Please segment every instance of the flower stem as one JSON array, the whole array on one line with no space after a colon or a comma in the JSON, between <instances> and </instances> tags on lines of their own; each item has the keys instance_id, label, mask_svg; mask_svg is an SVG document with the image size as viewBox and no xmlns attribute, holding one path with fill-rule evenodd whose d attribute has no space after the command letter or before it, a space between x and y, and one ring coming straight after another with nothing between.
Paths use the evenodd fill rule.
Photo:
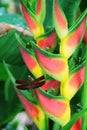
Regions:
<instances>
[{"instance_id":1,"label":"flower stem","mask_svg":"<svg viewBox=\"0 0 87 130\"><path fill-rule=\"evenodd\" d=\"M83 91L82 98L83 109L87 108L87 44L86 47L86 59L85 68L84 81ZM86 130L87 117L87 113L85 113L82 117L82 130Z\"/></svg>"},{"instance_id":2,"label":"flower stem","mask_svg":"<svg viewBox=\"0 0 87 130\"><path fill-rule=\"evenodd\" d=\"M59 130L59 125L56 121L55 123L54 121L53 130Z\"/></svg>"}]
</instances>

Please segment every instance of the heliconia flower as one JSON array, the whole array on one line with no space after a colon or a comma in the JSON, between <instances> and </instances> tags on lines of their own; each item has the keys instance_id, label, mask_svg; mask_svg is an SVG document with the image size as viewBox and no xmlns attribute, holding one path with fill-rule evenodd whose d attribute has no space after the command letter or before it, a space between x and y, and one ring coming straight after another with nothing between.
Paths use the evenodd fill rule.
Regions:
<instances>
[{"instance_id":1,"label":"heliconia flower","mask_svg":"<svg viewBox=\"0 0 87 130\"><path fill-rule=\"evenodd\" d=\"M45 50L48 49L48 51L51 50L49 51L53 51L57 43L57 42L56 38L57 40L56 32L54 30L50 30L52 31L45 33L47 34L41 35L41 36L37 38L37 45L41 48Z\"/></svg>"},{"instance_id":2,"label":"heliconia flower","mask_svg":"<svg viewBox=\"0 0 87 130\"><path fill-rule=\"evenodd\" d=\"M70 120L70 108L69 103L67 99L61 96L56 97L58 96L54 96L52 95L47 93L41 89L36 89L36 92L39 102L43 109L46 113L51 120L52 118L52 120L57 122L63 126Z\"/></svg>"},{"instance_id":3,"label":"heliconia flower","mask_svg":"<svg viewBox=\"0 0 87 130\"><path fill-rule=\"evenodd\" d=\"M68 63L69 61L68 59L73 53L81 42L81 41L85 33L85 40L86 38L85 30L86 24L86 20L87 10L82 13L80 18L75 22L77 23L73 25L68 30L68 25L66 17L60 5L59 0L54 0L53 3L53 22L55 27L55 31L54 29L50 29L49 33L44 31L44 27L43 25L46 13L46 0L39 0L35 1L21 0L22 2L22 8L26 22L27 22L28 26L34 37L34 38L35 39L30 42L29 40L29 46L21 39L19 35L17 35L17 39L18 39L20 45L19 48L24 61L29 70L33 75L35 79L33 81L32 78L27 81L15 80L18 85L16 90L19 98L24 107L28 114L33 120L37 126L39 130L48 130L47 123L47 118L49 118L55 122L56 122L62 126L63 126L69 122L71 113L70 107L70 103L69 105L71 99L81 87L84 81L84 71L85 67L83 67L83 63L81 66L70 72ZM35 94L33 99L32 97L32 93L28 90L30 89L34 90ZM78 123L78 121L72 128L71 130L76 130L76 129ZM56 46L59 47L59 54L55 54L56 52ZM58 39L57 36L58 35L60 42L59 46L57 46ZM22 89L22 91L18 91L18 89ZM80 127L77 128L78 129L80 129ZM24 92L26 91L27 93Z\"/></svg>"},{"instance_id":4,"label":"heliconia flower","mask_svg":"<svg viewBox=\"0 0 87 130\"><path fill-rule=\"evenodd\" d=\"M74 124L70 130L83 130L81 129L82 123L82 118L78 118L80 119Z\"/></svg>"},{"instance_id":5,"label":"heliconia flower","mask_svg":"<svg viewBox=\"0 0 87 130\"><path fill-rule=\"evenodd\" d=\"M20 46L20 51L24 61L26 65L32 74L37 78L43 75L43 74L42 70L34 56L31 54L30 54L27 52Z\"/></svg>"},{"instance_id":6,"label":"heliconia flower","mask_svg":"<svg viewBox=\"0 0 87 130\"><path fill-rule=\"evenodd\" d=\"M84 81L84 73L85 67L83 67L79 70L74 71L76 72L70 74L69 78L63 82L62 83L61 88L60 86L61 91L61 95L62 95L68 99L70 100L76 93L79 89L83 83Z\"/></svg>"},{"instance_id":7,"label":"heliconia flower","mask_svg":"<svg viewBox=\"0 0 87 130\"><path fill-rule=\"evenodd\" d=\"M44 34L44 29L42 24L40 24L36 18L34 13L30 10L28 9L27 11L23 4L22 3L22 8L25 19L30 30L34 36L35 38L43 34Z\"/></svg>"},{"instance_id":8,"label":"heliconia flower","mask_svg":"<svg viewBox=\"0 0 87 130\"><path fill-rule=\"evenodd\" d=\"M16 89L17 94L20 100L26 111L29 116L34 122L38 128L40 130L46 130L48 126L47 123L47 119L43 111L39 105L35 103L32 102L28 99L23 96L22 96L21 92L20 92Z\"/></svg>"},{"instance_id":9,"label":"heliconia flower","mask_svg":"<svg viewBox=\"0 0 87 130\"><path fill-rule=\"evenodd\" d=\"M36 4L36 16L39 22L43 24L46 12L46 1L44 0L38 0Z\"/></svg>"},{"instance_id":10,"label":"heliconia flower","mask_svg":"<svg viewBox=\"0 0 87 130\"><path fill-rule=\"evenodd\" d=\"M68 29L67 20L62 9L59 4L59 0L54 0L53 11L53 15L54 25L57 33L60 39L61 39L68 33Z\"/></svg>"},{"instance_id":11,"label":"heliconia flower","mask_svg":"<svg viewBox=\"0 0 87 130\"><path fill-rule=\"evenodd\" d=\"M84 18L85 14L80 18L81 19L77 21L77 24L73 27L72 28L69 32L67 36L65 36L65 38L61 41L60 46L60 52L64 57L69 58L75 50L79 44L82 39L84 35L84 33L86 22L86 18Z\"/></svg>"},{"instance_id":12,"label":"heliconia flower","mask_svg":"<svg viewBox=\"0 0 87 130\"><path fill-rule=\"evenodd\" d=\"M68 77L68 66L67 59L61 56L62 55L54 54L50 53L44 50L43 50L36 45L34 44L32 44L33 47L35 51L38 62L44 71L50 76L59 81L61 81Z\"/></svg>"}]
</instances>

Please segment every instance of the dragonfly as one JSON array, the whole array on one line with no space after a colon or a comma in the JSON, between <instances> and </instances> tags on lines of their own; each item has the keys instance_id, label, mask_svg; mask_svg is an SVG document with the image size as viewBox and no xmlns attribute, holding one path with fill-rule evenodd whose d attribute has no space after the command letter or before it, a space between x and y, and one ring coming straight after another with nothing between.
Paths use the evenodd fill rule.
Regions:
<instances>
[{"instance_id":1,"label":"dragonfly","mask_svg":"<svg viewBox=\"0 0 87 130\"><path fill-rule=\"evenodd\" d=\"M45 80L44 76L42 76L34 80L30 79L28 80L30 81L17 80L14 82L18 85L16 87L19 89L24 90L33 89L43 86L45 83L45 81L44 78Z\"/></svg>"}]
</instances>

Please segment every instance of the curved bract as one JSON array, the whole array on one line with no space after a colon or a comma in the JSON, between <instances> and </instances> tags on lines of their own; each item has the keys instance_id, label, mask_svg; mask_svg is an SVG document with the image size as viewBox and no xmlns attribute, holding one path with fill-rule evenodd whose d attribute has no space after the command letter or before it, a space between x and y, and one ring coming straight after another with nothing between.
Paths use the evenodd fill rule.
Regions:
<instances>
[{"instance_id":1,"label":"curved bract","mask_svg":"<svg viewBox=\"0 0 87 130\"><path fill-rule=\"evenodd\" d=\"M62 83L61 88L61 95L62 95L68 99L70 100L76 93L80 88L82 85L84 81L84 71L85 67L82 67L81 69L77 71L70 75L68 79Z\"/></svg>"},{"instance_id":2,"label":"curved bract","mask_svg":"<svg viewBox=\"0 0 87 130\"><path fill-rule=\"evenodd\" d=\"M32 74L37 78L43 75L43 73L40 66L39 65L37 61L33 55L31 55L28 53L20 46L20 51L24 61L26 65Z\"/></svg>"},{"instance_id":3,"label":"curved bract","mask_svg":"<svg viewBox=\"0 0 87 130\"><path fill-rule=\"evenodd\" d=\"M57 92L59 90L60 86L60 82L56 80L53 80L53 79L49 81L45 81L47 82L42 86L40 87L44 90L47 91L51 89L52 88L54 92Z\"/></svg>"},{"instance_id":4,"label":"curved bract","mask_svg":"<svg viewBox=\"0 0 87 130\"><path fill-rule=\"evenodd\" d=\"M59 81L61 81L67 78L68 74L68 66L67 59L63 57L60 55L53 54L51 53L46 52L48 51L43 50L34 44L32 44L35 51L36 56L39 63L44 71L49 75L55 79Z\"/></svg>"},{"instance_id":5,"label":"curved bract","mask_svg":"<svg viewBox=\"0 0 87 130\"><path fill-rule=\"evenodd\" d=\"M77 21L77 25L74 26L76 27L73 27L70 31L67 36L64 37L64 40L63 38L60 44L60 52L64 57L69 58L75 50L80 43L80 42L82 39L84 35L86 22L86 16L85 18L86 13L84 11L84 13L80 19L80 20Z\"/></svg>"},{"instance_id":6,"label":"curved bract","mask_svg":"<svg viewBox=\"0 0 87 130\"><path fill-rule=\"evenodd\" d=\"M37 45L41 48L45 50L47 49L49 51L53 51L57 43L57 39L56 32L53 30L37 38Z\"/></svg>"},{"instance_id":7,"label":"curved bract","mask_svg":"<svg viewBox=\"0 0 87 130\"><path fill-rule=\"evenodd\" d=\"M47 119L43 111L38 104L34 104L33 102L29 101L29 99L26 99L26 98L22 96L21 91L20 93L17 89L17 94L26 111L29 116L30 118L31 116L31 118L37 126L39 129L40 130L46 130L48 126L47 125Z\"/></svg>"},{"instance_id":8,"label":"curved bract","mask_svg":"<svg viewBox=\"0 0 87 130\"><path fill-rule=\"evenodd\" d=\"M70 117L70 108L69 103L67 99L61 96L55 97L57 96L53 96L49 94L48 94L41 89L36 89L36 93L41 106L42 106L43 109L46 113L51 120L52 118L52 120L57 122L63 126L64 125L69 121Z\"/></svg>"},{"instance_id":9,"label":"curved bract","mask_svg":"<svg viewBox=\"0 0 87 130\"><path fill-rule=\"evenodd\" d=\"M24 15L26 21L30 30L34 36L35 38L44 33L43 25L40 24L35 17L35 15L29 10L28 12L22 3L22 8Z\"/></svg>"},{"instance_id":10,"label":"curved bract","mask_svg":"<svg viewBox=\"0 0 87 130\"><path fill-rule=\"evenodd\" d=\"M26 49L26 43L22 40L20 36L16 34L16 37L20 45L19 47L20 51L20 52L25 63L29 70L34 76L35 77L37 78L43 75L43 72L36 59L34 55L34 52L28 49Z\"/></svg>"}]
</instances>

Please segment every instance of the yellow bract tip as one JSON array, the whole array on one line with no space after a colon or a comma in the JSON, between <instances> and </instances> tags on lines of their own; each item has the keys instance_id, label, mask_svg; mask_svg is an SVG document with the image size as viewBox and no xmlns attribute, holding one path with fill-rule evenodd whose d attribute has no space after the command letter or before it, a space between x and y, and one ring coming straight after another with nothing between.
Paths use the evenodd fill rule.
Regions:
<instances>
[{"instance_id":1,"label":"yellow bract tip","mask_svg":"<svg viewBox=\"0 0 87 130\"><path fill-rule=\"evenodd\" d=\"M37 78L43 75L42 69L41 69L39 65L37 65L33 68L32 72L36 78Z\"/></svg>"}]
</instances>

